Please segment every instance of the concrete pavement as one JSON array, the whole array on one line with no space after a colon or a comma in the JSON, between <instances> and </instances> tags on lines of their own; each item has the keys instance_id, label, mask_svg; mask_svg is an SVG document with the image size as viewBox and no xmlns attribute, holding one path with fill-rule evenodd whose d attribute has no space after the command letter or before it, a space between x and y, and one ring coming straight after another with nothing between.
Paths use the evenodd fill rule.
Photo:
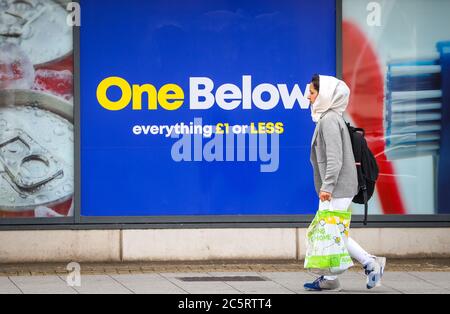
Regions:
<instances>
[{"instance_id":1,"label":"concrete pavement","mask_svg":"<svg viewBox=\"0 0 450 314\"><path fill-rule=\"evenodd\" d=\"M35 276L22 276L0 277L0 294L209 294L302 294L313 293L304 291L301 284L314 279L309 273L293 272L243 273L174 273L111 275L82 275L80 286L69 286L66 282L66 277L61 275ZM450 294L450 272L387 272L383 280L383 286L370 291L365 289L365 277L361 274L350 272L340 277L342 290L334 293L353 294L369 293L378 294ZM220 275L220 281L185 281L186 277L192 278L203 277L215 277ZM263 281L253 281L251 277L245 281L238 281L241 276L252 277L260 277ZM227 277L231 277L228 281Z\"/></svg>"},{"instance_id":2,"label":"concrete pavement","mask_svg":"<svg viewBox=\"0 0 450 314\"><path fill-rule=\"evenodd\" d=\"M166 265L162 263L150 265L149 264L81 265L81 286L72 286L67 284L68 271L63 268L63 264L56 265L0 265L0 294L107 294L252 294L309 294L302 287L304 282L313 280L314 276L304 271L300 263L289 263L240 264L216 263ZM414 293L450 294L450 272L448 268L449 260L433 261L424 260L420 262L392 261L383 279L383 286L370 291L365 288L365 277L360 268L356 267L340 277L342 289L339 293L409 294Z\"/></svg>"}]
</instances>

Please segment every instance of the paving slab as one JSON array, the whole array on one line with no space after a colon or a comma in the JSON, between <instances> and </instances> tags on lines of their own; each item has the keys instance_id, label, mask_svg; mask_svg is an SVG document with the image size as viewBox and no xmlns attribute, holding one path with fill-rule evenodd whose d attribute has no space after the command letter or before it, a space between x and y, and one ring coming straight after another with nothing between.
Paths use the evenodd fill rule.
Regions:
<instances>
[{"instance_id":1,"label":"paving slab","mask_svg":"<svg viewBox=\"0 0 450 314\"><path fill-rule=\"evenodd\" d=\"M407 273L411 275L419 278L437 287L445 289L446 291L450 293L450 272L409 272Z\"/></svg>"},{"instance_id":2,"label":"paving slab","mask_svg":"<svg viewBox=\"0 0 450 314\"><path fill-rule=\"evenodd\" d=\"M224 282L190 282L182 281L181 278L190 277L213 277L207 273L161 273L161 277L162 276L166 278L175 285L190 294L237 294L240 292L238 290L229 285Z\"/></svg>"},{"instance_id":3,"label":"paving slab","mask_svg":"<svg viewBox=\"0 0 450 314\"><path fill-rule=\"evenodd\" d=\"M129 289L124 286L109 275L82 275L80 287L74 287L75 290L81 294L132 294L133 292Z\"/></svg>"},{"instance_id":4,"label":"paving slab","mask_svg":"<svg viewBox=\"0 0 450 314\"><path fill-rule=\"evenodd\" d=\"M341 293L360 294L370 293L371 294L401 294L401 291L395 289L384 285L383 284L379 287L374 288L370 290L366 288L366 284L367 278L363 273L357 272L348 272L338 276L340 281L342 290L340 291Z\"/></svg>"},{"instance_id":5,"label":"paving slab","mask_svg":"<svg viewBox=\"0 0 450 314\"><path fill-rule=\"evenodd\" d=\"M395 272L385 272L382 282L384 286L389 288L394 289L402 293L410 294L413 293L422 293L426 294L433 293L445 293L442 288L436 285L430 283L420 278L407 273Z\"/></svg>"},{"instance_id":6,"label":"paving slab","mask_svg":"<svg viewBox=\"0 0 450 314\"><path fill-rule=\"evenodd\" d=\"M145 274L141 275L112 275L111 277L129 289L133 292L137 294L186 294L187 292L181 288L174 284L168 279L158 274Z\"/></svg>"},{"instance_id":7,"label":"paving slab","mask_svg":"<svg viewBox=\"0 0 450 314\"><path fill-rule=\"evenodd\" d=\"M0 294L22 294L22 291L7 277L0 277Z\"/></svg>"},{"instance_id":8,"label":"paving slab","mask_svg":"<svg viewBox=\"0 0 450 314\"><path fill-rule=\"evenodd\" d=\"M14 277L16 276L9 277L12 282L25 294L76 294L77 291L67 285L66 280L58 276L54 275L55 276L22 276Z\"/></svg>"},{"instance_id":9,"label":"paving slab","mask_svg":"<svg viewBox=\"0 0 450 314\"><path fill-rule=\"evenodd\" d=\"M229 285L241 293L250 294L260 293L275 294L286 293L290 294L294 292L287 288L274 281L270 278L265 276L266 273L254 272L210 272L209 274L214 277L222 277L225 283ZM261 281L252 280L248 277L260 278ZM243 281L240 281L239 278L243 278ZM230 277L230 280L226 280L226 279ZM281 275L282 277L282 273L277 273Z\"/></svg>"},{"instance_id":10,"label":"paving slab","mask_svg":"<svg viewBox=\"0 0 450 314\"><path fill-rule=\"evenodd\" d=\"M297 294L304 294L309 292L304 290L303 286L305 282L309 282L315 280L316 277L309 273L303 272L263 272L265 273L260 273L260 275L271 280L281 286Z\"/></svg>"}]
</instances>

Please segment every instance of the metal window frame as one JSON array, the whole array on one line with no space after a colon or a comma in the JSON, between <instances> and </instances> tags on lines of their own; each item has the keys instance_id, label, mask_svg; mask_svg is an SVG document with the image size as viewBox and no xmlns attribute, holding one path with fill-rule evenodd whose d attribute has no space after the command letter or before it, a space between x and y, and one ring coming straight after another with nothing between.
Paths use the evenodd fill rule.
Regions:
<instances>
[{"instance_id":1,"label":"metal window frame","mask_svg":"<svg viewBox=\"0 0 450 314\"><path fill-rule=\"evenodd\" d=\"M313 219L313 215L265 215L189 216L154 216L86 217L81 216L81 147L80 143L81 137L80 121L81 117L80 106L80 27L73 27L74 77L74 114L75 150L74 163L75 167L74 216L65 218L10 218L0 219L0 230L92 230L121 229L186 229L205 228L209 229L220 228L306 228ZM439 215L370 215L368 228L429 228L450 227L450 215ZM342 0L336 0L336 76L342 78ZM362 228L363 215L353 215L352 228Z\"/></svg>"}]
</instances>

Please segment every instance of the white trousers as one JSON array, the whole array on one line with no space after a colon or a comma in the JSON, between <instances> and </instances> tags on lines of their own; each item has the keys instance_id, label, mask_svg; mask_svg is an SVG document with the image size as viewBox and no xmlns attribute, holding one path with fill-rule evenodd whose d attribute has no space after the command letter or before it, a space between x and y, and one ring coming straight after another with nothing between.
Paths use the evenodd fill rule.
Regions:
<instances>
[{"instance_id":1,"label":"white trousers","mask_svg":"<svg viewBox=\"0 0 450 314\"><path fill-rule=\"evenodd\" d=\"M374 259L374 256L368 253L355 241L349 237L345 242L349 253L352 258L358 261L361 265L366 265ZM352 198L332 198L332 200L324 202L319 201L319 210L347 210L350 206L352 202ZM326 276L326 279L333 280L337 278L337 276Z\"/></svg>"}]
</instances>

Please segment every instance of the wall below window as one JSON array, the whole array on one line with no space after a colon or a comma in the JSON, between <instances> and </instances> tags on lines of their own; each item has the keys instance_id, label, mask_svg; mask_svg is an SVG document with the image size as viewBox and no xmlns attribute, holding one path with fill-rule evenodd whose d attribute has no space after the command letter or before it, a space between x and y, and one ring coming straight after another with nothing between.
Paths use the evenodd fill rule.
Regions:
<instances>
[{"instance_id":1,"label":"wall below window","mask_svg":"<svg viewBox=\"0 0 450 314\"><path fill-rule=\"evenodd\" d=\"M187 229L125 230L107 230L19 231L0 231L0 263L41 262L71 262L164 261L246 260L303 260L305 252L304 240L307 229ZM450 228L390 228L356 229L351 231L351 236L372 254L393 257L450 257Z\"/></svg>"}]
</instances>

